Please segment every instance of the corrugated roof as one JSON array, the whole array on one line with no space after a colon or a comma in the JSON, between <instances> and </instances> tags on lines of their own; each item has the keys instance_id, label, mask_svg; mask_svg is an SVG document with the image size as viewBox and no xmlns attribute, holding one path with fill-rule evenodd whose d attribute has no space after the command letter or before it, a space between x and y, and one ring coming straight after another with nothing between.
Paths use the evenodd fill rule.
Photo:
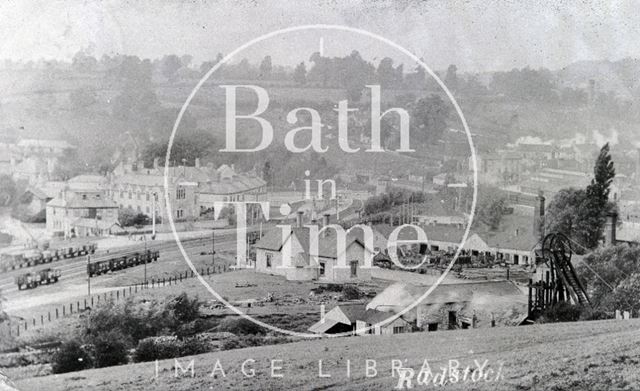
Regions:
<instances>
[{"instance_id":1,"label":"corrugated roof","mask_svg":"<svg viewBox=\"0 0 640 391\"><path fill-rule=\"evenodd\" d=\"M502 297L511 296L518 297L523 296L522 291L511 281L481 281L479 282L452 284L440 284L425 298L419 303L424 304L439 304L469 302L473 300L474 296L498 296ZM403 308L414 303L422 297L428 290L431 286L416 285L398 282L391 285L379 294L367 305L367 309L384 309Z\"/></svg>"}]
</instances>

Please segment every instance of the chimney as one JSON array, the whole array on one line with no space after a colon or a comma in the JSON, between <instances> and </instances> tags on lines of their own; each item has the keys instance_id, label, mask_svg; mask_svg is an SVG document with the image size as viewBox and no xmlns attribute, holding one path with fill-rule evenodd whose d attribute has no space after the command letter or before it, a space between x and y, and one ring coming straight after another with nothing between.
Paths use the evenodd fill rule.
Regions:
<instances>
[{"instance_id":1,"label":"chimney","mask_svg":"<svg viewBox=\"0 0 640 391\"><path fill-rule=\"evenodd\" d=\"M327 227L329 224L330 226L330 215L329 213L325 213L324 215L323 213L322 226L323 227ZM326 237L328 236L329 229L325 229L324 233L323 231L323 236Z\"/></svg>"},{"instance_id":2,"label":"chimney","mask_svg":"<svg viewBox=\"0 0 640 391\"><path fill-rule=\"evenodd\" d=\"M159 170L159 158L157 157L156 156L153 160L153 168L157 170L158 168Z\"/></svg>"},{"instance_id":3,"label":"chimney","mask_svg":"<svg viewBox=\"0 0 640 391\"><path fill-rule=\"evenodd\" d=\"M607 215L607 221L605 227L605 239L604 243L605 247L610 246L615 246L617 243L617 238L616 234L617 226L617 220L618 216L616 212L612 212Z\"/></svg>"},{"instance_id":4,"label":"chimney","mask_svg":"<svg viewBox=\"0 0 640 391\"><path fill-rule=\"evenodd\" d=\"M195 159L195 163L194 164L196 168L200 168L200 159L196 157Z\"/></svg>"},{"instance_id":5,"label":"chimney","mask_svg":"<svg viewBox=\"0 0 640 391\"><path fill-rule=\"evenodd\" d=\"M297 214L296 221L296 225L298 228L302 228L303 224L302 220L304 211L298 211Z\"/></svg>"},{"instance_id":6,"label":"chimney","mask_svg":"<svg viewBox=\"0 0 640 391\"><path fill-rule=\"evenodd\" d=\"M330 215L329 213L326 213L323 215L322 226L325 227L329 225L330 225Z\"/></svg>"}]
</instances>

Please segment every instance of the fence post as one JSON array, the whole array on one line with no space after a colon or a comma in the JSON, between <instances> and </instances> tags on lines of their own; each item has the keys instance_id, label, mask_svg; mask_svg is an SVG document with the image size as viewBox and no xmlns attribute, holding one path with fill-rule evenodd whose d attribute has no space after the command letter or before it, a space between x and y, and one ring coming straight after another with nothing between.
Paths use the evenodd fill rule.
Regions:
<instances>
[{"instance_id":1,"label":"fence post","mask_svg":"<svg viewBox=\"0 0 640 391\"><path fill-rule=\"evenodd\" d=\"M36 325L36 319L34 318L32 319L33 323L34 328Z\"/></svg>"},{"instance_id":2,"label":"fence post","mask_svg":"<svg viewBox=\"0 0 640 391\"><path fill-rule=\"evenodd\" d=\"M77 312L80 312L80 308L79 301L77 301Z\"/></svg>"},{"instance_id":3,"label":"fence post","mask_svg":"<svg viewBox=\"0 0 640 391\"><path fill-rule=\"evenodd\" d=\"M45 324L44 323L44 317L41 313L41 325Z\"/></svg>"},{"instance_id":4,"label":"fence post","mask_svg":"<svg viewBox=\"0 0 640 391\"><path fill-rule=\"evenodd\" d=\"M73 314L73 305L71 302L69 305L70 310L69 313L72 314Z\"/></svg>"},{"instance_id":5,"label":"fence post","mask_svg":"<svg viewBox=\"0 0 640 391\"><path fill-rule=\"evenodd\" d=\"M49 310L48 315L48 322L51 322L51 313Z\"/></svg>"},{"instance_id":6,"label":"fence post","mask_svg":"<svg viewBox=\"0 0 640 391\"><path fill-rule=\"evenodd\" d=\"M55 310L56 315L56 319L60 318L59 317L59 314L58 309L57 307Z\"/></svg>"},{"instance_id":7,"label":"fence post","mask_svg":"<svg viewBox=\"0 0 640 391\"><path fill-rule=\"evenodd\" d=\"M26 320L24 324L25 327L24 328L26 332L28 328L28 324Z\"/></svg>"},{"instance_id":8,"label":"fence post","mask_svg":"<svg viewBox=\"0 0 640 391\"><path fill-rule=\"evenodd\" d=\"M116 291L116 300L119 301L119 291Z\"/></svg>"},{"instance_id":9,"label":"fence post","mask_svg":"<svg viewBox=\"0 0 640 391\"><path fill-rule=\"evenodd\" d=\"M129 287L129 292L130 296L132 292L132 288L130 285Z\"/></svg>"},{"instance_id":10,"label":"fence post","mask_svg":"<svg viewBox=\"0 0 640 391\"><path fill-rule=\"evenodd\" d=\"M17 327L17 337L21 336L20 335L20 325L18 322Z\"/></svg>"},{"instance_id":11,"label":"fence post","mask_svg":"<svg viewBox=\"0 0 640 391\"><path fill-rule=\"evenodd\" d=\"M137 283L135 286L135 293L137 293Z\"/></svg>"},{"instance_id":12,"label":"fence post","mask_svg":"<svg viewBox=\"0 0 640 391\"><path fill-rule=\"evenodd\" d=\"M66 313L65 307L63 304L62 311L62 315L65 316L65 311Z\"/></svg>"},{"instance_id":13,"label":"fence post","mask_svg":"<svg viewBox=\"0 0 640 391\"><path fill-rule=\"evenodd\" d=\"M86 310L87 306L87 301L85 297L84 302L84 310Z\"/></svg>"}]
</instances>

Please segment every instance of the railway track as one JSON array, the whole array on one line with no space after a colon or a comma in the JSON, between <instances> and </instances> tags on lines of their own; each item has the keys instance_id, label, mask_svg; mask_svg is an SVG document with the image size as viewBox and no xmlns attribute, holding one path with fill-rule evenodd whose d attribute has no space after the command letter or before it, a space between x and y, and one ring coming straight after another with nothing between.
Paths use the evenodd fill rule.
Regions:
<instances>
[{"instance_id":1,"label":"railway track","mask_svg":"<svg viewBox=\"0 0 640 391\"><path fill-rule=\"evenodd\" d=\"M82 282L86 280L87 272L86 256L76 258L66 259L53 264L61 273L60 282L67 283L75 281ZM38 270L38 266L29 268L25 268L13 271L9 273L4 273L6 277L0 279L0 290L6 299L15 298L30 294L39 294L39 290L29 291L19 291L14 280L15 276L30 270ZM160 256L159 263L178 258L183 258L177 245L173 240L161 243L148 244L146 248L160 251ZM138 252L145 248L142 246L133 246L108 253L99 251L91 257L91 261L96 262L131 253ZM191 252L196 249L210 250L211 238L207 237L190 239L181 241L186 251ZM225 250L235 248L235 235L222 235L216 238L216 250ZM121 271L124 272L137 270L144 265L140 265ZM93 276L92 280L101 278L98 276ZM6 275L11 274L11 277Z\"/></svg>"}]
</instances>

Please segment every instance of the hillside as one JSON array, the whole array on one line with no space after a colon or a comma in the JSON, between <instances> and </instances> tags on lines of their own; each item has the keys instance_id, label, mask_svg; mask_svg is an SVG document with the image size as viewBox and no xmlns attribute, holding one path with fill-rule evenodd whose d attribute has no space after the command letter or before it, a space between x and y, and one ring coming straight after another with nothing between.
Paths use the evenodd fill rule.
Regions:
<instances>
[{"instance_id":1,"label":"hillside","mask_svg":"<svg viewBox=\"0 0 640 391\"><path fill-rule=\"evenodd\" d=\"M540 325L522 327L467 330L376 337L375 347L367 336L295 343L285 346L273 346L227 351L195 356L195 377L174 378L174 360L167 360L158 362L159 376L154 379L155 363L146 363L23 380L16 385L22 390L39 390L87 389L100 390L123 389L131 390L270 389L337 389L388 390L398 382L389 377L392 359L402 359L405 366L415 368L417 373L425 358L434 373L451 359L457 359L463 368L477 360L481 363L488 359L488 367L497 370L503 362L502 377L498 382L459 383L446 385L447 390L635 390L640 389L640 375L637 370L640 359L640 320L601 321ZM283 378L270 378L270 363L272 359L282 359ZM365 377L364 366L367 359L377 361L378 377ZM247 370L255 369L255 378L245 378L241 371L241 363L249 358L256 361L247 363ZM331 374L330 378L318 378L318 360L323 360L323 374ZM218 370L215 377L210 376L216 364L216 359L220 361L226 377ZM351 379L346 378L347 360L351 360ZM180 361L185 369L190 361L185 358ZM416 389L427 388L413 384Z\"/></svg>"}]
</instances>

